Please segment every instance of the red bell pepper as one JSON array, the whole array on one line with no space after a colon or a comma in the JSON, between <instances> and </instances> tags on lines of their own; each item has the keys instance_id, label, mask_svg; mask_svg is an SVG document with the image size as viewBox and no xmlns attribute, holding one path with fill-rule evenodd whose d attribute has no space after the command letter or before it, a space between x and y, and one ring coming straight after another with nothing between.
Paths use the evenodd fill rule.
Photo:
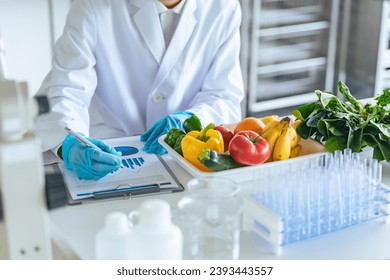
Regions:
<instances>
[{"instance_id":1,"label":"red bell pepper","mask_svg":"<svg viewBox=\"0 0 390 280\"><path fill-rule=\"evenodd\" d=\"M223 126L215 126L214 130L218 130L221 134L223 138L224 144L224 152L226 152L228 150L229 144L234 135L233 131Z\"/></svg>"}]
</instances>

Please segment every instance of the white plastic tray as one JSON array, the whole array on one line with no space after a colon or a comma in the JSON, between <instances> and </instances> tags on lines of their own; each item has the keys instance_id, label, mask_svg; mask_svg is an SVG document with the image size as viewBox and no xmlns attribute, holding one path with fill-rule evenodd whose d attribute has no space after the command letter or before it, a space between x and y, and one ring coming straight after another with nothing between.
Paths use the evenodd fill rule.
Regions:
<instances>
[{"instance_id":1,"label":"white plastic tray","mask_svg":"<svg viewBox=\"0 0 390 280\"><path fill-rule=\"evenodd\" d=\"M207 172L199 170L185 159L167 144L164 140L167 135L161 135L158 140L161 145L167 150L169 155L183 168L193 176L199 178L210 178L216 176L228 178L233 180L236 182L241 182L248 181L258 178L258 172L262 172L262 175L266 176L275 169L280 169L282 167L288 167L290 164L295 165L312 158L318 157L326 153L324 146L315 141L310 139L306 140L302 139L300 143L302 146L302 150L300 156L298 157L286 160L266 163L250 166L241 167L228 170L213 172Z\"/></svg>"}]
</instances>

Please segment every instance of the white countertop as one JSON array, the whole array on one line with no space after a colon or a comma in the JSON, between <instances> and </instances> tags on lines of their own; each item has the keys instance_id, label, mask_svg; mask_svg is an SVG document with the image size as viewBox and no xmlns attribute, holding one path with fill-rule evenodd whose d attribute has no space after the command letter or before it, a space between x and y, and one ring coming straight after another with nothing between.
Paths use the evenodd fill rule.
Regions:
<instances>
[{"instance_id":1,"label":"white countertop","mask_svg":"<svg viewBox=\"0 0 390 280\"><path fill-rule=\"evenodd\" d=\"M284 246L280 255L273 254L270 245L249 233L242 231L240 243L240 259L357 259L390 259L390 223L385 224L381 218L372 221L307 240ZM120 211L128 213L139 207L142 202L151 197L139 197L126 200L100 201L95 203L73 206L67 206L50 211L50 215L52 235L56 243L64 252L73 252L81 259L94 259L94 238L99 229L103 227L104 218L110 211ZM167 155L163 157L184 186L192 177ZM178 193L158 195L158 198L166 200L173 208L186 191ZM390 186L390 164L385 163L383 170L383 182Z\"/></svg>"}]
</instances>

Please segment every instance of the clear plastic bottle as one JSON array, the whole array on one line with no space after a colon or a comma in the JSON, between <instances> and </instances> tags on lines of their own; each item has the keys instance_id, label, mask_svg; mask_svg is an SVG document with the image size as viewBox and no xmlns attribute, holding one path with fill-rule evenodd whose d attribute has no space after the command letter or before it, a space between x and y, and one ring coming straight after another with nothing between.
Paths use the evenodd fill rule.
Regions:
<instances>
[{"instance_id":1,"label":"clear plastic bottle","mask_svg":"<svg viewBox=\"0 0 390 280\"><path fill-rule=\"evenodd\" d=\"M141 205L139 213L139 223L133 226L130 237L131 248L130 257L132 259L145 260L149 259L160 260L166 259L167 260L182 259L183 253L183 239L181 229L171 222L171 210L169 205L166 201L158 199L151 199L146 201Z\"/></svg>"},{"instance_id":2,"label":"clear plastic bottle","mask_svg":"<svg viewBox=\"0 0 390 280\"><path fill-rule=\"evenodd\" d=\"M95 251L96 259L105 260L123 260L130 259L130 253L131 249L129 241L130 241L130 235L131 233L126 214L121 212L112 212L106 215L104 229L103 227L97 234L95 240Z\"/></svg>"}]
</instances>

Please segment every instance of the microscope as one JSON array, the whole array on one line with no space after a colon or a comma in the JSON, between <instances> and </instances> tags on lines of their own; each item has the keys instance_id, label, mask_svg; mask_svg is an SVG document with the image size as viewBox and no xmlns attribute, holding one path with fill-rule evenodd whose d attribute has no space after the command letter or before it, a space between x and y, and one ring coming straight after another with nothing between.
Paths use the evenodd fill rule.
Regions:
<instances>
[{"instance_id":1,"label":"microscope","mask_svg":"<svg viewBox=\"0 0 390 280\"><path fill-rule=\"evenodd\" d=\"M33 132L34 119L38 114L39 109L35 99L29 97L26 83L7 79L3 46L0 37L0 211L5 229L0 234L0 259L52 259L52 250L49 230L48 209L46 201L44 169L40 141Z\"/></svg>"}]
</instances>

